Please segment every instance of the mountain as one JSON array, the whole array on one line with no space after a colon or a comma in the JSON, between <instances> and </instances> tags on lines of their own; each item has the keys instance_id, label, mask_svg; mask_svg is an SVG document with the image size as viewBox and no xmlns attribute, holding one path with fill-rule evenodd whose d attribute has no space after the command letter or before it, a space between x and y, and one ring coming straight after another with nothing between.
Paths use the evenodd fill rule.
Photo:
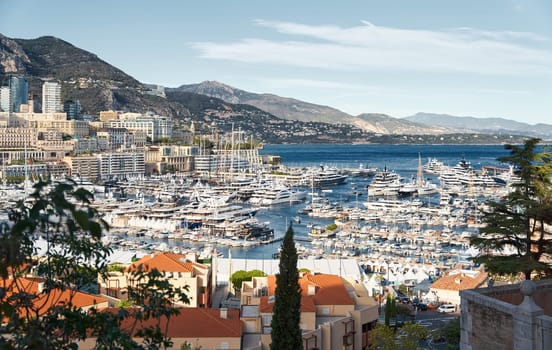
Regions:
<instances>
[{"instance_id":1,"label":"mountain","mask_svg":"<svg viewBox=\"0 0 552 350\"><path fill-rule=\"evenodd\" d=\"M168 89L168 91L180 91L196 93L221 99L228 103L252 105L277 117L288 120L295 120L307 122L322 122L336 124L348 124L353 125L367 132L386 134L438 134L452 131L446 128L423 125L380 114L364 114L357 116L353 116L331 107L309 103L292 98L288 98L266 93L260 94L248 92L216 81L205 81L198 84L183 85L174 89Z\"/></svg>"},{"instance_id":2,"label":"mountain","mask_svg":"<svg viewBox=\"0 0 552 350\"><path fill-rule=\"evenodd\" d=\"M261 94L253 93L238 89L216 81L205 81L198 84L183 85L175 89L177 91L183 91L196 93L219 98L229 103L238 104L248 104L256 107L280 118L289 120L310 121L333 123L351 123L353 117L348 114L331 107L313 104L295 99L265 93Z\"/></svg>"},{"instance_id":3,"label":"mountain","mask_svg":"<svg viewBox=\"0 0 552 350\"><path fill-rule=\"evenodd\" d=\"M552 125L539 123L541 124L532 125L502 118L495 117L491 118L490 117L484 118L465 116L455 116L446 114L420 113L402 119L424 125L439 126L445 128L454 129L463 132L496 133L503 134L518 134L549 139L552 137Z\"/></svg>"},{"instance_id":4,"label":"mountain","mask_svg":"<svg viewBox=\"0 0 552 350\"><path fill-rule=\"evenodd\" d=\"M398 134L409 135L453 133L457 130L427 124L427 125L388 116L384 114L366 113L356 116L353 121L353 124L362 129L371 131L378 134Z\"/></svg>"},{"instance_id":5,"label":"mountain","mask_svg":"<svg viewBox=\"0 0 552 350\"><path fill-rule=\"evenodd\" d=\"M84 113L97 115L101 110L122 110L142 112L152 111L159 114L172 115L176 113L187 114L186 108L177 105L173 106L168 100L146 93L148 89L141 83L121 70L107 63L91 53L76 47L58 38L46 36L35 39L10 39L0 34L0 84L5 84L8 74L16 74L25 76L30 86L30 93L36 95L40 99L42 82L49 80L58 80L62 85L62 99L79 99L83 108Z\"/></svg>"}]
</instances>

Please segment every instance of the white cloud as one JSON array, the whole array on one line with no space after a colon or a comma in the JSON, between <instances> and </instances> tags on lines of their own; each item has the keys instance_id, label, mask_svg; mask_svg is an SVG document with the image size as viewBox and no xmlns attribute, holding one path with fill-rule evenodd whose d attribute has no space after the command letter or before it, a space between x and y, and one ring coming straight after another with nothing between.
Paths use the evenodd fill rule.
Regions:
<instances>
[{"instance_id":1,"label":"white cloud","mask_svg":"<svg viewBox=\"0 0 552 350\"><path fill-rule=\"evenodd\" d=\"M532 33L507 31L483 31L470 28L460 28L437 31L393 28L380 26L364 21L362 25L347 28L331 25L316 26L297 23L256 20L255 24L289 36L291 40L278 40L262 38L248 38L233 42L220 43L214 42L193 42L192 47L199 51L201 57L212 59L221 59L252 63L268 63L301 67L359 71L376 70L409 71L447 73L468 73L515 76L552 74L552 49L548 46L550 41L546 38Z\"/></svg>"}]
</instances>

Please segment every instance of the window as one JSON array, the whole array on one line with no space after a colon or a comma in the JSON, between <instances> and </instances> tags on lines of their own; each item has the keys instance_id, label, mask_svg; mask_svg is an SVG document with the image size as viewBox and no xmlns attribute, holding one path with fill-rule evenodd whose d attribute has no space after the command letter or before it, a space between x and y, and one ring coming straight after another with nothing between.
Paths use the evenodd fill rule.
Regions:
<instances>
[{"instance_id":1,"label":"window","mask_svg":"<svg viewBox=\"0 0 552 350\"><path fill-rule=\"evenodd\" d=\"M271 325L272 318L272 314L268 314L270 315L262 315L262 326L265 327L270 327Z\"/></svg>"}]
</instances>

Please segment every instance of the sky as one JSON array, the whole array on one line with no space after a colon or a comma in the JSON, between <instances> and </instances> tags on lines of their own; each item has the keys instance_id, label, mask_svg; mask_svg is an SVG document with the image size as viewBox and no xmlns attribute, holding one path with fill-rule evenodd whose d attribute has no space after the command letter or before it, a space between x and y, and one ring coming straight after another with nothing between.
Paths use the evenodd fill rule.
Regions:
<instances>
[{"instance_id":1,"label":"sky","mask_svg":"<svg viewBox=\"0 0 552 350\"><path fill-rule=\"evenodd\" d=\"M336 108L353 115L364 113L382 113L399 118L422 112L481 117L501 117L531 124L552 122L552 0L468 0L454 1L432 0L340 1L318 0L233 0L170 1L112 0L0 0L0 33L8 37L30 39L50 34L92 53L142 82L172 87L214 80L254 93L270 93Z\"/></svg>"}]
</instances>

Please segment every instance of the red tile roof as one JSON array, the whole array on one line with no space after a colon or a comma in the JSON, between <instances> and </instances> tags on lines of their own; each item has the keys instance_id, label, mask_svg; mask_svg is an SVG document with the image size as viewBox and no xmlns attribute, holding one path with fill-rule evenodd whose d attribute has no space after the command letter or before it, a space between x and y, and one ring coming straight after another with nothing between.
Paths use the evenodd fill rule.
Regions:
<instances>
[{"instance_id":1,"label":"red tile roof","mask_svg":"<svg viewBox=\"0 0 552 350\"><path fill-rule=\"evenodd\" d=\"M205 268L204 265L187 260L186 255L167 252L152 255L147 255L143 257L129 266L126 271L135 271L141 264L147 270L157 269L158 271L165 272L184 272L189 273L193 272L194 267L201 268Z\"/></svg>"},{"instance_id":2,"label":"red tile roof","mask_svg":"<svg viewBox=\"0 0 552 350\"><path fill-rule=\"evenodd\" d=\"M301 299L300 312L316 312L316 307L313 296L302 295ZM265 296L260 298L259 309L259 313L272 313L274 305L274 300L272 296L269 302L269 297Z\"/></svg>"},{"instance_id":3,"label":"red tile roof","mask_svg":"<svg viewBox=\"0 0 552 350\"><path fill-rule=\"evenodd\" d=\"M38 278L27 278L22 277L14 279L9 279L0 281L0 286L6 288L7 296L17 293L22 292L39 296L37 298L32 300L33 308L38 310L39 315L45 314L50 307L57 305L67 304L70 300L73 306L85 308L93 306L98 304L107 303L107 299L97 296L73 290L66 290L62 291L58 289L51 290L48 294L44 293L44 294L39 293L39 285L45 280ZM23 309L19 311L24 314L26 309Z\"/></svg>"},{"instance_id":4,"label":"red tile roof","mask_svg":"<svg viewBox=\"0 0 552 350\"><path fill-rule=\"evenodd\" d=\"M207 338L211 337L230 338L241 337L243 324L239 316L239 310L228 309L226 319L222 318L220 309L198 308L179 308L180 314L171 317L168 327L167 335L172 338ZM165 328L167 321L164 316L159 319L151 319L142 323L143 326L151 326L160 322L161 329ZM124 330L132 327L134 319L127 318L120 327ZM116 312L113 308L107 311Z\"/></svg>"},{"instance_id":5,"label":"red tile roof","mask_svg":"<svg viewBox=\"0 0 552 350\"><path fill-rule=\"evenodd\" d=\"M315 290L313 301L315 305L354 305L354 302L347 291L341 278L337 275L323 274L313 274L307 273L299 278L299 284L302 290L302 296L309 296L309 285L312 285ZM270 274L267 278L269 295L274 295L276 286L276 276Z\"/></svg>"},{"instance_id":6,"label":"red tile roof","mask_svg":"<svg viewBox=\"0 0 552 350\"><path fill-rule=\"evenodd\" d=\"M465 272L455 271L446 276L442 277L435 282L429 287L432 289L438 289L458 291L460 290L477 288L483 284L489 275L485 272L479 271Z\"/></svg>"}]
</instances>

